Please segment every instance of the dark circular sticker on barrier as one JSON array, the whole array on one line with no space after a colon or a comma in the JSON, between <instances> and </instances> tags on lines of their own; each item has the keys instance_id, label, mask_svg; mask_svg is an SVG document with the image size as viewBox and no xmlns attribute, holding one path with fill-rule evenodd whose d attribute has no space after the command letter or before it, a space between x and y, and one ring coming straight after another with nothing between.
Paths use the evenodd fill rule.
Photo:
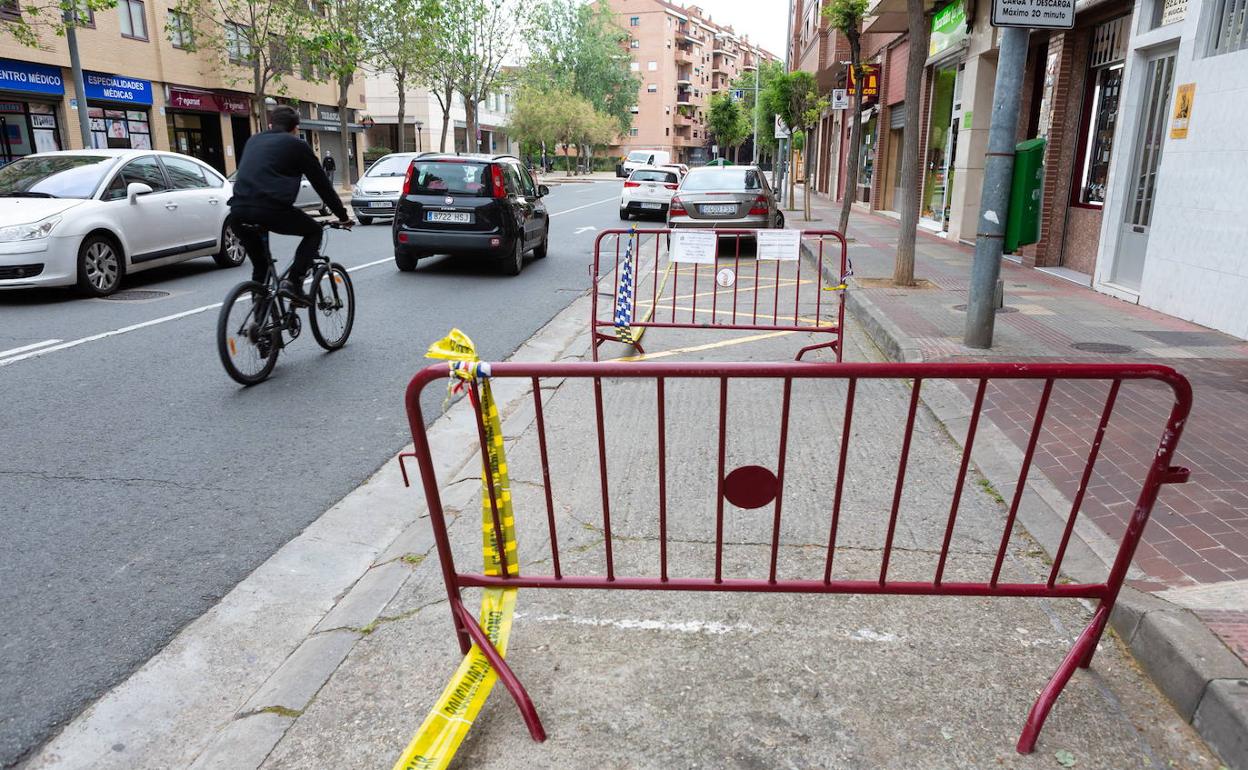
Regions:
<instances>
[{"instance_id":1,"label":"dark circular sticker on barrier","mask_svg":"<svg viewBox=\"0 0 1248 770\"><path fill-rule=\"evenodd\" d=\"M752 465L739 467L728 474L724 481L724 495L727 500L737 507L748 509L760 508L774 501L779 489L779 483L774 473L770 470L761 466Z\"/></svg>"}]
</instances>

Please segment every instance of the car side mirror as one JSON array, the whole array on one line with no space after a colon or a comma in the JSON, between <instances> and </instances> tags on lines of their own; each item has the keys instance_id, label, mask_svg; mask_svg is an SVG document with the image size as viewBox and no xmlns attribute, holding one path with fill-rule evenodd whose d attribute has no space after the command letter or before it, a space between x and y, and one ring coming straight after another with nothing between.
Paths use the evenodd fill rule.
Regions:
<instances>
[{"instance_id":1,"label":"car side mirror","mask_svg":"<svg viewBox=\"0 0 1248 770\"><path fill-rule=\"evenodd\" d=\"M549 195L550 191L549 187L543 184L538 186L538 197L544 197Z\"/></svg>"},{"instance_id":2,"label":"car side mirror","mask_svg":"<svg viewBox=\"0 0 1248 770\"><path fill-rule=\"evenodd\" d=\"M132 205L136 204L138 196L149 194L153 192L153 188L146 184L142 183L129 183L126 188L128 201Z\"/></svg>"}]
</instances>

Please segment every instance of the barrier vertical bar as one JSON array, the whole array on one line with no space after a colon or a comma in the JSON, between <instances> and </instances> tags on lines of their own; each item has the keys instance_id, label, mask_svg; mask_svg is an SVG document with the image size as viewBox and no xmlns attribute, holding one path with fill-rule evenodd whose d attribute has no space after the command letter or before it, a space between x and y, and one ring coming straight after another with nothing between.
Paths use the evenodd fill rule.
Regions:
<instances>
[{"instance_id":1,"label":"barrier vertical bar","mask_svg":"<svg viewBox=\"0 0 1248 770\"><path fill-rule=\"evenodd\" d=\"M757 256L757 246L756 248L753 299L752 323L757 323L758 300L761 293L761 289L759 285L760 273L760 265Z\"/></svg>"},{"instance_id":2,"label":"barrier vertical bar","mask_svg":"<svg viewBox=\"0 0 1248 770\"><path fill-rule=\"evenodd\" d=\"M1061 541L1056 553L1047 584L1049 588L1053 587L1058 575L1090 478L1121 384L1121 379L1113 379L1104 408L1081 478L1080 485L1076 493Z\"/></svg>"},{"instance_id":3,"label":"barrier vertical bar","mask_svg":"<svg viewBox=\"0 0 1248 770\"><path fill-rule=\"evenodd\" d=\"M734 279L733 288L733 304L732 323L736 324L737 314L738 292L740 281ZM740 271L740 249L741 239L738 237L735 248L734 267L734 275L739 279Z\"/></svg>"},{"instance_id":4,"label":"barrier vertical bar","mask_svg":"<svg viewBox=\"0 0 1248 770\"><path fill-rule=\"evenodd\" d=\"M779 299L781 279L781 260L775 260L775 269L773 305L773 312L772 325L778 324L778 317Z\"/></svg>"},{"instance_id":5,"label":"barrier vertical bar","mask_svg":"<svg viewBox=\"0 0 1248 770\"><path fill-rule=\"evenodd\" d=\"M668 578L667 566L666 471L665 393L665 379L659 376L656 381L658 433L659 513L660 547L660 580L666 582Z\"/></svg>"},{"instance_id":6,"label":"barrier vertical bar","mask_svg":"<svg viewBox=\"0 0 1248 770\"><path fill-rule=\"evenodd\" d=\"M818 236L818 254L816 271L815 275L816 289L815 293L816 297L815 322L817 326L821 318L820 314L821 310L822 290L822 272L824 245L824 241L823 236Z\"/></svg>"},{"instance_id":7,"label":"barrier vertical bar","mask_svg":"<svg viewBox=\"0 0 1248 770\"><path fill-rule=\"evenodd\" d=\"M1001 542L997 554L992 575L989 584L994 589L998 582L1005 554L1024 491L1032 460L1053 387L1054 379L1046 379L1044 388L1040 397L1016 487L1007 518Z\"/></svg>"},{"instance_id":8,"label":"barrier vertical bar","mask_svg":"<svg viewBox=\"0 0 1248 770\"><path fill-rule=\"evenodd\" d=\"M607 577L609 581L614 579L612 534L610 520L609 486L608 482L605 441L605 427L602 398L601 378L594 377L595 410L597 425L597 439L599 456L600 484L602 499L604 542Z\"/></svg>"},{"instance_id":9,"label":"barrier vertical bar","mask_svg":"<svg viewBox=\"0 0 1248 770\"><path fill-rule=\"evenodd\" d=\"M905 437L899 462L897 479L895 487L887 535L885 543L879 580L879 585L883 586L886 581L895 531L907 467L922 379L915 377L908 414Z\"/></svg>"},{"instance_id":10,"label":"barrier vertical bar","mask_svg":"<svg viewBox=\"0 0 1248 770\"><path fill-rule=\"evenodd\" d=\"M769 576L769 582L774 584L776 580L778 553L785 472L792 382L792 378L786 377L784 381L784 387L776 478L777 482L773 521Z\"/></svg>"},{"instance_id":11,"label":"barrier vertical bar","mask_svg":"<svg viewBox=\"0 0 1248 770\"><path fill-rule=\"evenodd\" d=\"M850 378L848 382L840 454L838 461L837 477L835 489L827 556L825 561L824 584L829 583L831 579L831 573L836 542L847 458L847 454L851 432L854 401L857 378Z\"/></svg>"},{"instance_id":12,"label":"barrier vertical bar","mask_svg":"<svg viewBox=\"0 0 1248 770\"><path fill-rule=\"evenodd\" d=\"M715 579L716 583L722 583L723 522L724 508L724 482L725 460L726 430L726 402L728 386L728 381L726 377L720 377L720 397L719 420L717 492Z\"/></svg>"},{"instance_id":13,"label":"barrier vertical bar","mask_svg":"<svg viewBox=\"0 0 1248 770\"><path fill-rule=\"evenodd\" d=\"M978 386L964 446L964 450L953 494L953 498L933 584L938 587L941 583L954 529L965 479L969 464L985 392L987 379L980 378Z\"/></svg>"},{"instance_id":14,"label":"barrier vertical bar","mask_svg":"<svg viewBox=\"0 0 1248 770\"><path fill-rule=\"evenodd\" d=\"M692 305L690 313L690 324L697 324L696 309L698 293L697 287L698 285L698 271L699 265L695 263L693 267Z\"/></svg>"},{"instance_id":15,"label":"barrier vertical bar","mask_svg":"<svg viewBox=\"0 0 1248 770\"><path fill-rule=\"evenodd\" d=\"M502 576L510 577L508 562L496 495L493 470L489 450L489 445L484 426L485 415L483 414L478 381L473 380L469 388L470 398L477 420L477 426L482 455L483 467L491 511L496 550L498 554Z\"/></svg>"},{"instance_id":16,"label":"barrier vertical bar","mask_svg":"<svg viewBox=\"0 0 1248 770\"><path fill-rule=\"evenodd\" d=\"M535 419L538 436L543 484L547 512L553 570L556 579L561 578L561 570L558 549L557 534L552 495L547 443L540 383L538 377L532 377L531 382L534 397Z\"/></svg>"}]
</instances>

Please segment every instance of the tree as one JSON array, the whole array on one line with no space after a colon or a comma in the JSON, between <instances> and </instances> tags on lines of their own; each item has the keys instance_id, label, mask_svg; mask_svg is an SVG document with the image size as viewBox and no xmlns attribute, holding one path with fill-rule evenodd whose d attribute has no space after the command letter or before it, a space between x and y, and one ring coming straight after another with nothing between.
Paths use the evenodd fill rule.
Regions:
<instances>
[{"instance_id":1,"label":"tree","mask_svg":"<svg viewBox=\"0 0 1248 770\"><path fill-rule=\"evenodd\" d=\"M315 26L315 33L304 43L304 56L321 63L321 76L331 81L337 86L338 94L336 103L339 127L339 151L341 161L344 165L344 180L350 185L352 168L350 146L349 119L347 106L350 87L360 66L370 54L368 32L370 6L359 0L321 0L317 7L322 11Z\"/></svg>"},{"instance_id":2,"label":"tree","mask_svg":"<svg viewBox=\"0 0 1248 770\"><path fill-rule=\"evenodd\" d=\"M365 18L366 37L371 61L376 72L387 75L394 81L398 96L397 110L398 152L407 150L405 139L406 93L408 82L424 82L430 79L430 68L436 56L434 25L442 12L439 0L369 0Z\"/></svg>"},{"instance_id":3,"label":"tree","mask_svg":"<svg viewBox=\"0 0 1248 770\"><path fill-rule=\"evenodd\" d=\"M524 87L515 96L513 110L508 119L508 133L522 143L528 143L543 147L547 146L554 147L558 140L558 115L555 102L550 93L530 87Z\"/></svg>"},{"instance_id":4,"label":"tree","mask_svg":"<svg viewBox=\"0 0 1248 770\"><path fill-rule=\"evenodd\" d=\"M828 100L819 96L817 83L812 72L795 71L781 75L773 80L768 90L768 98L774 110L791 130L809 135L827 106ZM804 214L806 221L810 219L810 179L811 152L804 153L807 188L804 197ZM790 180L790 198L794 184Z\"/></svg>"},{"instance_id":5,"label":"tree","mask_svg":"<svg viewBox=\"0 0 1248 770\"><path fill-rule=\"evenodd\" d=\"M617 123L615 117L596 110L588 100L563 88L539 89L525 86L517 95L514 109L509 119L508 130L513 137L525 142L563 147L566 173L572 174L572 148L576 147L580 161L591 156L593 147L610 143L617 134Z\"/></svg>"},{"instance_id":6,"label":"tree","mask_svg":"<svg viewBox=\"0 0 1248 770\"><path fill-rule=\"evenodd\" d=\"M18 11L17 16L6 16L0 28L22 45L31 48L45 48L44 39L46 35L64 37L76 9L79 18L88 18L90 13L107 10L115 6L117 0L80 0L73 2L66 0L25 0L19 3L15 2L11 6Z\"/></svg>"},{"instance_id":7,"label":"tree","mask_svg":"<svg viewBox=\"0 0 1248 770\"><path fill-rule=\"evenodd\" d=\"M766 153L774 156L778 143L774 135L773 127L776 115L767 98L768 89L773 79L784 72L783 64L777 61L761 61L757 71L746 70L734 82L732 87L743 91L743 99L745 118L749 124L748 129L752 133L756 122L758 129L757 141L759 154L758 159L761 164ZM759 98L755 102L755 81L757 77L758 82Z\"/></svg>"},{"instance_id":8,"label":"tree","mask_svg":"<svg viewBox=\"0 0 1248 770\"><path fill-rule=\"evenodd\" d=\"M438 31L439 56L444 57L448 68L438 74L448 78L463 98L465 111L466 143L469 151L474 152L480 149L477 137L479 129L478 105L487 95L502 85L503 64L514 55L522 27L520 20L526 18L518 0L456 0L447 4Z\"/></svg>"},{"instance_id":9,"label":"tree","mask_svg":"<svg viewBox=\"0 0 1248 770\"><path fill-rule=\"evenodd\" d=\"M832 0L824 9L824 15L830 26L845 35L850 47L850 65L855 86L849 118L850 126L850 135L846 161L846 176L838 229L843 234L847 233L849 217L853 200L856 194L861 139L862 84L864 78L861 66L861 25L869 0ZM913 125L918 126L918 117ZM927 50L925 45L921 50Z\"/></svg>"},{"instance_id":10,"label":"tree","mask_svg":"<svg viewBox=\"0 0 1248 770\"><path fill-rule=\"evenodd\" d=\"M720 148L720 155L728 155L727 151L739 147L752 130L747 116L738 103L726 94L715 94L711 99L707 125Z\"/></svg>"},{"instance_id":11,"label":"tree","mask_svg":"<svg viewBox=\"0 0 1248 770\"><path fill-rule=\"evenodd\" d=\"M214 58L226 82L232 85L247 83L251 94L251 117L256 130L264 130L266 123L265 100L270 91L284 92L283 78L293 71L292 51L303 51L314 25L314 18L306 2L299 0L178 0L172 10L190 20L192 33L188 36L184 27L167 26L166 33L172 37L178 34L181 47L207 53Z\"/></svg>"},{"instance_id":12,"label":"tree","mask_svg":"<svg viewBox=\"0 0 1248 770\"><path fill-rule=\"evenodd\" d=\"M900 229L895 262L893 281L898 286L914 285L914 253L919 210L920 131L907 129L904 134L901 162L901 175L900 184L903 197L900 209ZM922 79L930 32L930 21L924 9L924 0L908 0L908 31L910 46L906 68L906 126L919 126Z\"/></svg>"}]
</instances>

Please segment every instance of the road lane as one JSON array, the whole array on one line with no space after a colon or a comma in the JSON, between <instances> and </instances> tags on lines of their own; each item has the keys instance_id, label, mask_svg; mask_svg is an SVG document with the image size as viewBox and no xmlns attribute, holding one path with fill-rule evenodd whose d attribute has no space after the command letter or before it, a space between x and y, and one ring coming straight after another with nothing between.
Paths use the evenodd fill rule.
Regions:
<instances>
[{"instance_id":1,"label":"road lane","mask_svg":"<svg viewBox=\"0 0 1248 770\"><path fill-rule=\"evenodd\" d=\"M456 325L472 336L487 358L503 358L586 289L590 249L597 231L619 224L613 202L619 183L557 186L546 202L555 216L548 258L527 263L520 277L502 277L492 265L448 258L424 259L414 273L400 273L389 257L389 227L375 226L340 235L329 247L336 258L356 268L357 316L351 340L343 350L326 355L306 333L282 354L271 380L255 388L241 389L222 372L215 350L216 311L190 312L217 303L246 272L189 264L134 277L130 287L172 292L156 302L69 300L62 292L0 293L0 325L5 349L62 340L8 356L51 350L0 368L9 410L0 432L7 453L0 460L0 630L0 767L13 764L101 693L129 674L317 516L370 475L408 441L401 394L428 344ZM274 239L277 253L291 254L294 241Z\"/></svg>"}]
</instances>

